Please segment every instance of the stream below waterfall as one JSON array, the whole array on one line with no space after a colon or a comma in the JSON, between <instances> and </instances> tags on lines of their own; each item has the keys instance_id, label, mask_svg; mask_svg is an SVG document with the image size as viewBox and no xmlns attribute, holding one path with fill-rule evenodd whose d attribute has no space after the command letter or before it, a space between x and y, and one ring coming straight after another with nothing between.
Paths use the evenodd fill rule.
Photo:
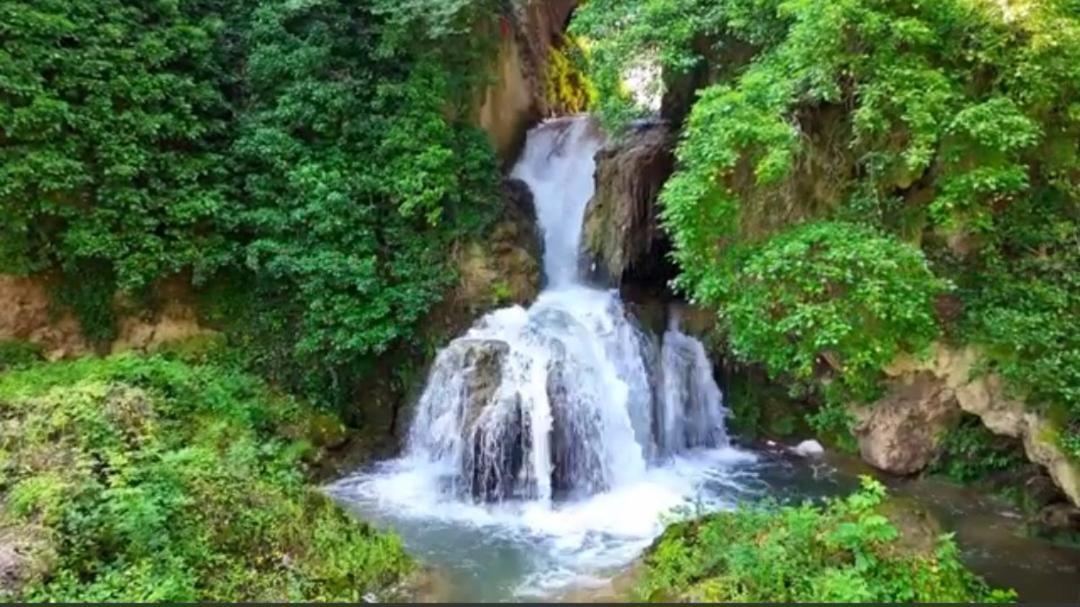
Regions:
<instances>
[{"instance_id":1,"label":"stream below waterfall","mask_svg":"<svg viewBox=\"0 0 1080 607\"><path fill-rule=\"evenodd\" d=\"M625 309L617 292L588 286L580 279L579 254L584 213L594 189L594 156L603 143L598 130L586 116L551 120L532 130L513 174L531 188L544 241L544 291L528 309L515 306L491 312L438 354L416 407L402 457L360 471L329 486L330 493L364 519L397 530L414 556L437 572L443 583L426 598L440 601L579 600L593 592L603 601L627 597L605 589L632 566L671 517L727 508L758 498L802 499L847 493L858 481L835 466L732 448L725 430L726 411L702 343L682 333L674 312L663 335L649 334ZM994 583L1014 585L1027 600L1076 600L1080 597L1050 590L1047 579L1080 588L1080 573L1068 553L1030 542L1009 544L1007 559L1026 551L1030 572L1018 582L1006 567L992 576L996 556L970 552Z\"/></svg>"}]
</instances>

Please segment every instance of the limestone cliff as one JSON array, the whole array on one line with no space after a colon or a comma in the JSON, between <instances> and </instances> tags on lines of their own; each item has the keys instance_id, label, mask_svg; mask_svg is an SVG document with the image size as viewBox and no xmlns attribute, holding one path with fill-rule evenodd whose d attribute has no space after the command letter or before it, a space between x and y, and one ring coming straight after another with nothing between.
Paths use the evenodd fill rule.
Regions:
<instances>
[{"instance_id":1,"label":"limestone cliff","mask_svg":"<svg viewBox=\"0 0 1080 607\"><path fill-rule=\"evenodd\" d=\"M1080 464L1073 460L1058 446L1056 429L1051 420L1008 394L998 376L978 372L979 353L976 348L955 349L938 343L927 360L904 355L885 370L892 382L890 394L880 401L867 407L852 407L860 420L856 432L864 458L875 467L891 472L905 474L920 471L932 458L951 422L962 412L978 416L986 427L995 434L1012 437L1021 440L1028 459L1046 468L1053 480L1075 505L1080 505Z\"/></svg>"}]
</instances>

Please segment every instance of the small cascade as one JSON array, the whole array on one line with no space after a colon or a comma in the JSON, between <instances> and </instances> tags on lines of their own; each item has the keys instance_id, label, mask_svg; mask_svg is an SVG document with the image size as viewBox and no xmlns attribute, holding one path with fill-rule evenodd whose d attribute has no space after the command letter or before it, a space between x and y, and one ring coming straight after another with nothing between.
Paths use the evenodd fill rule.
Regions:
<instances>
[{"instance_id":1,"label":"small cascade","mask_svg":"<svg viewBox=\"0 0 1080 607\"><path fill-rule=\"evenodd\" d=\"M550 121L530 132L523 155L512 173L531 187L545 244L544 268L547 287L530 309L515 306L490 313L438 355L410 430L408 458L437 472L442 489L468 501L493 502L520 500L541 502L594 495L639 479L657 459L694 448L726 445L720 394L702 343L680 332L677 317L659 342L641 329L614 291L594 289L582 283L579 273L579 250L585 209L594 192L594 157L602 142L596 127L586 116Z\"/></svg>"},{"instance_id":2,"label":"small cascade","mask_svg":"<svg viewBox=\"0 0 1080 607\"><path fill-rule=\"evenodd\" d=\"M728 446L728 439L724 422L729 412L722 406L722 394L714 379L712 366L702 342L681 332L677 307L671 309L669 319L669 327L662 339L661 362L662 389L658 402L660 409L656 416L659 451L663 454L677 453L689 448L706 447L714 448Z\"/></svg>"}]
</instances>

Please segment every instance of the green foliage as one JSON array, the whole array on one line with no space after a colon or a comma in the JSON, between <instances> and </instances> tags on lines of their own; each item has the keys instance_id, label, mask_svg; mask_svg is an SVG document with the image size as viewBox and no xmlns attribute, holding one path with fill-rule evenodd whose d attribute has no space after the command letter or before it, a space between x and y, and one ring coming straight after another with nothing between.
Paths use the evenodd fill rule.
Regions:
<instances>
[{"instance_id":1,"label":"green foliage","mask_svg":"<svg viewBox=\"0 0 1080 607\"><path fill-rule=\"evenodd\" d=\"M593 105L595 96L592 85L588 80L583 68L585 62L586 52L575 37L564 37L563 46L550 49L544 76L545 97L551 107L562 113L573 114L584 112Z\"/></svg>"},{"instance_id":2,"label":"green foliage","mask_svg":"<svg viewBox=\"0 0 1080 607\"><path fill-rule=\"evenodd\" d=\"M751 505L669 528L646 559L646 570L637 590L642 599L657 601L686 600L697 602L865 602L1003 602L1015 599L1015 593L990 589L961 563L957 547L950 536L942 536L928 546L917 547L881 512L886 492L882 485L864 476L862 489L844 499L833 499L821 507L810 504L781 507L774 503Z\"/></svg>"},{"instance_id":3,"label":"green foliage","mask_svg":"<svg viewBox=\"0 0 1080 607\"><path fill-rule=\"evenodd\" d=\"M0 7L0 173L0 268L21 273L60 268L79 281L86 278L79 270L85 262L106 263L121 286L136 290L158 277L190 267L201 273L214 270L228 254L230 247L213 225L230 208L223 157L229 105L219 84L224 67L217 43L225 25L218 2L126 2L122 0L9 0Z\"/></svg>"},{"instance_id":4,"label":"green foliage","mask_svg":"<svg viewBox=\"0 0 1080 607\"><path fill-rule=\"evenodd\" d=\"M744 359L762 361L772 375L789 374L797 381L809 382L820 377L827 366L833 389L865 398L873 395L880 369L902 351L917 350L926 346L937 334L931 301L940 287L918 249L854 224L816 222L787 231L754 250L736 269L733 292L725 298L724 310L733 351Z\"/></svg>"},{"instance_id":5,"label":"green foliage","mask_svg":"<svg viewBox=\"0 0 1080 607\"><path fill-rule=\"evenodd\" d=\"M803 352L760 324L773 320L763 313L756 323L746 314L768 310L769 300L741 295L747 258L761 264L807 232L800 223L840 220L870 226L859 237L866 245L888 234L920 246L936 274L957 284L955 316L947 319L949 334L982 347L989 364L1035 407L1064 409L1062 443L1076 446L1080 429L1080 348L1073 325L1080 307L1078 224L1080 201L1080 13L1074 0L1037 0L1022 3L958 0L913 3L899 0L591 0L578 12L573 28L587 41L601 107L612 124L642 111L620 87L622 75L644 55L661 65L672 94L689 96L682 86L703 84L683 128L676 172L662 191L663 216L681 272L677 285L689 296L731 318L737 306L745 324L729 328L744 355L777 371L803 379L816 362L809 347ZM917 292L906 316L890 316L902 309L887 293L875 298L892 309L879 317L896 329L909 321L918 325L913 344L886 338L880 351L873 346L892 331L856 313L844 335L855 343L865 335L868 347L841 365L840 374L854 373L856 392L863 392L874 366L899 349L921 345L930 334L923 296L935 290L933 278L908 274L907 287ZM790 259L785 273L771 278L770 294L786 294L806 284ZM892 243L876 257L910 260L909 250ZM809 339L830 334L830 324L815 325Z\"/></svg>"},{"instance_id":6,"label":"green foliage","mask_svg":"<svg viewBox=\"0 0 1080 607\"><path fill-rule=\"evenodd\" d=\"M410 335L416 323L441 296L451 277L445 252L451 240L484 225L494 211L495 160L478 130L457 125L446 119L446 104L469 92L432 58L417 56L409 48L387 47L383 37L357 35L357 26L379 24L369 7L338 1L303 3L277 1L264 4L254 13L247 73L252 93L235 148L251 201L240 220L255 236L246 249L246 262L259 278L257 288L288 298L299 317L295 352L303 361L318 358L332 365L354 364L359 357L381 353L397 340ZM438 43L452 45L459 41L452 36Z\"/></svg>"},{"instance_id":7,"label":"green foliage","mask_svg":"<svg viewBox=\"0 0 1080 607\"><path fill-rule=\"evenodd\" d=\"M335 376L361 371L373 357L413 336L417 325L454 279L446 251L455 240L484 228L495 213L498 167L491 148L478 128L465 124L487 75L492 26L501 5L491 0L434 1L342 0L201 0L185 2L13 0L0 8L0 271L24 274L60 270L58 303L75 311L92 341L107 341L114 335L112 297L117 289L136 296L151 290L155 281L181 274L197 285L230 279L269 321L241 338L256 359L272 358L290 369L284 376L316 373L311 382L326 393ZM288 346L264 338L266 324L288 335ZM234 335L250 328L238 322Z\"/></svg>"},{"instance_id":8,"label":"green foliage","mask_svg":"<svg viewBox=\"0 0 1080 607\"><path fill-rule=\"evenodd\" d=\"M364 592L384 590L410 567L398 539L374 531L351 519L326 497L305 486L303 468L317 453L311 413L296 401L274 394L256 379L223 366L187 364L159 357L144 359L124 356L38 366L0 376L0 411L5 421L0 432L0 481L4 495L0 518L5 528L46 528L56 556L47 573L12 598L39 601L229 601L358 600Z\"/></svg>"},{"instance_id":9,"label":"green foliage","mask_svg":"<svg viewBox=\"0 0 1080 607\"><path fill-rule=\"evenodd\" d=\"M65 310L70 310L78 320L84 336L92 343L105 344L116 337L117 321L114 300L117 286L112 271L100 264L81 263L78 268L83 278L66 277L52 287L52 300L53 314L58 314Z\"/></svg>"},{"instance_id":10,"label":"green foliage","mask_svg":"<svg viewBox=\"0 0 1080 607\"><path fill-rule=\"evenodd\" d=\"M30 342L15 340L0 340L0 372L28 365L43 359L43 355L42 348L38 345Z\"/></svg>"},{"instance_id":11,"label":"green foliage","mask_svg":"<svg viewBox=\"0 0 1080 607\"><path fill-rule=\"evenodd\" d=\"M931 472L943 475L959 483L970 483L983 480L993 474L1007 471L1024 464L1026 460L1022 450L1016 441L993 435L977 417L968 416L961 423L951 430L943 442L942 452L931 467Z\"/></svg>"},{"instance_id":12,"label":"green foliage","mask_svg":"<svg viewBox=\"0 0 1080 607\"><path fill-rule=\"evenodd\" d=\"M737 367L724 373L724 392L725 406L732 412L727 422L728 429L742 437L753 439L764 437L789 439L801 434L805 436L806 426L802 409L803 404L791 398L789 391L774 383L768 381L765 373L755 368Z\"/></svg>"},{"instance_id":13,"label":"green foliage","mask_svg":"<svg viewBox=\"0 0 1080 607\"><path fill-rule=\"evenodd\" d=\"M965 288L970 295L971 309L964 327L967 338L984 346L990 369L1006 378L1018 396L1047 413L1061 426L1062 447L1080 462L1080 334L1075 330L1076 318L1080 317L1080 243L1077 239L1080 210L1066 198L1047 198L1022 200L1004 213L1003 229L994 235L1000 243L995 254L987 256L977 273L973 272L965 278ZM1005 252L1023 252L1018 258L1006 257Z\"/></svg>"},{"instance_id":14,"label":"green foliage","mask_svg":"<svg viewBox=\"0 0 1080 607\"><path fill-rule=\"evenodd\" d=\"M825 403L806 416L809 425L815 430L816 434L828 443L849 454L858 454L858 443L852 431L854 425L856 421L849 409L842 403L833 401Z\"/></svg>"}]
</instances>

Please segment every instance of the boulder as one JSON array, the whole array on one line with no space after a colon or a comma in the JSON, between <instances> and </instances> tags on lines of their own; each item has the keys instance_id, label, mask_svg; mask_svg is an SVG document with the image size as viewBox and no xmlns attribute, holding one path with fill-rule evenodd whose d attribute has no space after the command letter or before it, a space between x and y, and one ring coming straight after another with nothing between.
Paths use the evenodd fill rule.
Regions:
<instances>
[{"instance_id":1,"label":"boulder","mask_svg":"<svg viewBox=\"0 0 1080 607\"><path fill-rule=\"evenodd\" d=\"M624 137L602 150L597 157L596 192L587 209L583 231L583 245L589 273L599 281L619 285L631 273L639 276L660 277L659 283L670 274L665 253L668 246L658 220L657 196L673 170L674 162L674 140L665 122L641 123Z\"/></svg>"},{"instance_id":2,"label":"boulder","mask_svg":"<svg viewBox=\"0 0 1080 607\"><path fill-rule=\"evenodd\" d=\"M805 458L815 458L823 456L825 452L825 450L821 443L815 440L805 440L789 450L795 455Z\"/></svg>"},{"instance_id":3,"label":"boulder","mask_svg":"<svg viewBox=\"0 0 1080 607\"><path fill-rule=\"evenodd\" d=\"M462 392L468 395L464 420L464 426L467 434L475 425L478 419L492 403L502 379L502 373L505 362L509 354L509 345L502 341L486 339L463 339L452 342L450 346L460 360L457 366L462 376Z\"/></svg>"},{"instance_id":4,"label":"boulder","mask_svg":"<svg viewBox=\"0 0 1080 607\"><path fill-rule=\"evenodd\" d=\"M528 475L529 468L523 464L531 449L530 421L524 413L518 394L500 399L499 391L504 367L510 351L508 343L487 339L461 339L453 342L442 356L450 356L456 359L451 368L461 377L460 394L464 395L462 419L462 439L466 442L461 474L467 494L477 501L496 502L508 499L529 497L536 484Z\"/></svg>"},{"instance_id":5,"label":"boulder","mask_svg":"<svg viewBox=\"0 0 1080 607\"><path fill-rule=\"evenodd\" d=\"M52 569L56 559L55 548L45 528L32 525L18 525L0 528L0 601L15 601L23 599L22 589L35 582L42 581Z\"/></svg>"},{"instance_id":6,"label":"boulder","mask_svg":"<svg viewBox=\"0 0 1080 607\"><path fill-rule=\"evenodd\" d=\"M891 473L906 475L921 471L932 461L948 431L961 416L955 393L930 373L921 372L894 380L886 396L868 407L856 407L854 411L857 421L854 430L862 458L875 467Z\"/></svg>"},{"instance_id":7,"label":"boulder","mask_svg":"<svg viewBox=\"0 0 1080 607\"><path fill-rule=\"evenodd\" d=\"M1055 534L1062 533L1080 533L1080 507L1064 503L1056 503L1044 507L1039 513L1038 522L1043 532Z\"/></svg>"}]
</instances>

